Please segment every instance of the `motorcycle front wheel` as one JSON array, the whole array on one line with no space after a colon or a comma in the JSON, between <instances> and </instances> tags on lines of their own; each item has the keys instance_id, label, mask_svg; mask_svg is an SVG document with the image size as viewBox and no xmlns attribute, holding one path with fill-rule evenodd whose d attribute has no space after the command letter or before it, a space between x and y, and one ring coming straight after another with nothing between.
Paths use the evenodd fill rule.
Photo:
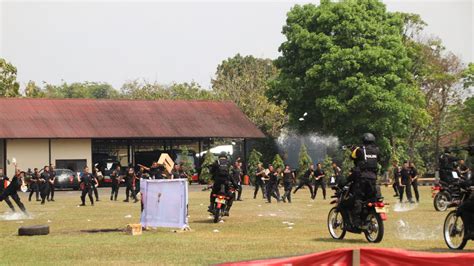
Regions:
<instances>
[{"instance_id":1,"label":"motorcycle front wheel","mask_svg":"<svg viewBox=\"0 0 474 266\"><path fill-rule=\"evenodd\" d=\"M338 208L334 207L330 210L328 217L327 224L328 222L328 229L330 234L332 238L337 239L343 239L346 233L346 231L344 228L344 221L342 215L337 209Z\"/></svg>"},{"instance_id":2,"label":"motorcycle front wheel","mask_svg":"<svg viewBox=\"0 0 474 266\"><path fill-rule=\"evenodd\" d=\"M436 211L443 212L447 210L447 207L450 201L450 198L448 194L444 192L441 192L437 193L433 201L434 207Z\"/></svg>"},{"instance_id":3,"label":"motorcycle front wheel","mask_svg":"<svg viewBox=\"0 0 474 266\"><path fill-rule=\"evenodd\" d=\"M445 220L443 229L443 233L445 242L450 249L462 250L465 246L468 240L464 238L465 232L465 228L461 217L456 216L456 211L452 210L454 211L449 212Z\"/></svg>"},{"instance_id":4,"label":"motorcycle front wheel","mask_svg":"<svg viewBox=\"0 0 474 266\"><path fill-rule=\"evenodd\" d=\"M368 214L368 215L366 219L367 227L368 227L364 232L366 238L368 242L373 243L378 243L382 241L384 233L384 226L383 221L379 214L374 211L373 211Z\"/></svg>"}]
</instances>

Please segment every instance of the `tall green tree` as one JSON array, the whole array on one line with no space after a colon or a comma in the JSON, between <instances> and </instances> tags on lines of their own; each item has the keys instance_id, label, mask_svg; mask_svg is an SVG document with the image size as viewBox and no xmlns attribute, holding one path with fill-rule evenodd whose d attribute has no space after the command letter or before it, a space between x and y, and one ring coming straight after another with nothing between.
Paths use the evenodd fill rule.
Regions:
<instances>
[{"instance_id":1,"label":"tall green tree","mask_svg":"<svg viewBox=\"0 0 474 266\"><path fill-rule=\"evenodd\" d=\"M304 174L309 168L310 164L313 163L311 158L307 150L307 148L305 144L302 144L300 148L298 164L298 178L301 178Z\"/></svg>"},{"instance_id":2,"label":"tall green tree","mask_svg":"<svg viewBox=\"0 0 474 266\"><path fill-rule=\"evenodd\" d=\"M17 72L17 68L2 58L0 58L0 97L16 97L20 95L19 90L19 84L16 80Z\"/></svg>"},{"instance_id":3,"label":"tall green tree","mask_svg":"<svg viewBox=\"0 0 474 266\"><path fill-rule=\"evenodd\" d=\"M181 151L180 154L180 160L179 162L182 166L184 172L190 177L194 172L194 165L192 161L189 156L189 150L187 146L183 146Z\"/></svg>"},{"instance_id":4,"label":"tall green tree","mask_svg":"<svg viewBox=\"0 0 474 266\"><path fill-rule=\"evenodd\" d=\"M272 60L256 58L252 56L242 56L238 53L237 55L224 61L217 67L216 76L212 81L212 88L220 99L232 100L249 118L255 124L265 133L269 136L275 137L279 135L280 131L286 123L286 116L284 112L284 105L274 103L268 100L266 94L269 88L269 81L277 77L278 71L274 65Z\"/></svg>"},{"instance_id":5,"label":"tall green tree","mask_svg":"<svg viewBox=\"0 0 474 266\"><path fill-rule=\"evenodd\" d=\"M417 112L422 112L422 95L413 83L413 76L410 72L410 61L402 39L404 22L401 16L388 12L384 4L376 0L342 1L334 2L323 0L319 6L309 4L302 6L297 5L287 14L287 22L282 31L287 39L280 47L282 55L275 61L280 73L268 95L279 103L286 102L291 123L300 130L314 131L337 136L343 143L355 143L360 141L360 136L365 132L373 132L377 138L383 154L384 164L388 164L391 151L391 141L396 138L407 135L410 117ZM301 123L300 119L305 112L307 115Z\"/></svg>"},{"instance_id":6,"label":"tall green tree","mask_svg":"<svg viewBox=\"0 0 474 266\"><path fill-rule=\"evenodd\" d=\"M279 154L276 154L273 160L272 164L275 170L279 168L282 170L284 170L285 166L285 164L283 160Z\"/></svg>"},{"instance_id":7,"label":"tall green tree","mask_svg":"<svg viewBox=\"0 0 474 266\"><path fill-rule=\"evenodd\" d=\"M202 169L199 177L200 181L200 182L205 183L207 184L211 182L212 176L210 172L209 166L211 166L214 162L216 159L216 157L211 153L213 152L207 151L204 156L204 160L201 166L202 166Z\"/></svg>"}]
</instances>

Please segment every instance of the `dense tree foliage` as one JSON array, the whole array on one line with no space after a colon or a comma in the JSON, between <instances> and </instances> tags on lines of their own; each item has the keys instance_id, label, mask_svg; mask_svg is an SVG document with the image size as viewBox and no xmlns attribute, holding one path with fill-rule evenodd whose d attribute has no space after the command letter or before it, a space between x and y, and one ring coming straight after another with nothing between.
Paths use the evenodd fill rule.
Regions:
<instances>
[{"instance_id":1,"label":"dense tree foliage","mask_svg":"<svg viewBox=\"0 0 474 266\"><path fill-rule=\"evenodd\" d=\"M1 58L0 59L0 97L15 97L19 96L19 84L16 80L17 71L16 67L12 65L12 64Z\"/></svg>"},{"instance_id":2,"label":"dense tree foliage","mask_svg":"<svg viewBox=\"0 0 474 266\"><path fill-rule=\"evenodd\" d=\"M286 121L286 116L284 112L284 105L272 103L266 96L269 86L269 81L277 76L278 71L271 60L267 59L261 59L250 56L242 56L239 54L222 62L217 68L216 76L212 81L212 88L219 98L231 100L237 104L240 108L250 119L254 123L261 128L263 132L270 136L274 137L278 136Z\"/></svg>"}]
</instances>

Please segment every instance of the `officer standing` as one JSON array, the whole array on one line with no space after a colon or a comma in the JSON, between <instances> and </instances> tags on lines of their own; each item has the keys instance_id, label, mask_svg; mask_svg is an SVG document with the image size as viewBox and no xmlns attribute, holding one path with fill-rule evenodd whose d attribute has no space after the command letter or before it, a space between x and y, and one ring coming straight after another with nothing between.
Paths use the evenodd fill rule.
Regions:
<instances>
[{"instance_id":1,"label":"officer standing","mask_svg":"<svg viewBox=\"0 0 474 266\"><path fill-rule=\"evenodd\" d=\"M80 178L80 186L82 190L81 197L82 204L79 206L85 206L85 198L87 194L88 196L92 207L93 205L94 207L94 201L92 193L92 187L94 182L93 179L94 179L93 175L89 172L89 168L85 165L83 173L81 173Z\"/></svg>"},{"instance_id":2,"label":"officer standing","mask_svg":"<svg viewBox=\"0 0 474 266\"><path fill-rule=\"evenodd\" d=\"M53 165L50 164L49 169L50 178L48 183L49 187L49 193L47 196L47 200L50 201L54 201L55 185L56 175L56 171L55 173Z\"/></svg>"},{"instance_id":3,"label":"officer standing","mask_svg":"<svg viewBox=\"0 0 474 266\"><path fill-rule=\"evenodd\" d=\"M121 169L120 165L116 165L115 169L113 171L110 176L112 181L111 194L110 199L112 202L112 200L116 201L117 199L118 194L121 180Z\"/></svg>"},{"instance_id":4,"label":"officer standing","mask_svg":"<svg viewBox=\"0 0 474 266\"><path fill-rule=\"evenodd\" d=\"M394 197L399 197L399 188L401 172L401 169L396 161L394 161L392 165L393 167L393 183L392 187L393 187L395 193Z\"/></svg>"},{"instance_id":5,"label":"officer standing","mask_svg":"<svg viewBox=\"0 0 474 266\"><path fill-rule=\"evenodd\" d=\"M309 168L302 177L299 184L293 192L294 195L301 187L306 186L309 188L310 192L310 197L313 198L313 188L311 183L311 179L314 178L314 164L310 164Z\"/></svg>"},{"instance_id":6,"label":"officer standing","mask_svg":"<svg viewBox=\"0 0 474 266\"><path fill-rule=\"evenodd\" d=\"M418 204L419 200L418 181L418 172L413 162L410 162L409 165L411 181L411 185L413 188L415 195L416 201Z\"/></svg>"},{"instance_id":7,"label":"officer standing","mask_svg":"<svg viewBox=\"0 0 474 266\"><path fill-rule=\"evenodd\" d=\"M262 164L260 162L257 167L256 173L255 176L255 183L254 200L260 188L261 190L263 199L265 199L265 194L266 196L264 183L263 179L265 175L265 170Z\"/></svg>"},{"instance_id":8,"label":"officer standing","mask_svg":"<svg viewBox=\"0 0 474 266\"><path fill-rule=\"evenodd\" d=\"M342 169L338 166L336 162L332 162L332 167L333 171L334 181L331 181L330 184L332 186L336 186L344 182L342 175Z\"/></svg>"},{"instance_id":9,"label":"officer standing","mask_svg":"<svg viewBox=\"0 0 474 266\"><path fill-rule=\"evenodd\" d=\"M352 192L353 192L354 200L353 212L354 224L357 227L364 227L361 220L362 204L365 201L375 201L378 197L376 183L378 168L379 149L375 143L375 136L370 133L364 133L362 139L363 145L352 149L351 158L354 162L354 167L348 181L353 181Z\"/></svg>"},{"instance_id":10,"label":"officer standing","mask_svg":"<svg viewBox=\"0 0 474 266\"><path fill-rule=\"evenodd\" d=\"M312 197L313 201L316 197L319 186L320 188L320 185L323 193L323 198L325 201L326 197L326 184L325 179L326 175L324 169L323 171L321 163L317 163L317 167L314 173L315 178L314 179L314 193Z\"/></svg>"},{"instance_id":11,"label":"officer standing","mask_svg":"<svg viewBox=\"0 0 474 266\"><path fill-rule=\"evenodd\" d=\"M8 186L9 184L9 179L5 174L4 176L4 172L3 168L0 168L0 195L3 194L3 193ZM9 206L12 211L15 211L15 209L8 196L7 196L3 198L3 199L8 206Z\"/></svg>"},{"instance_id":12,"label":"officer standing","mask_svg":"<svg viewBox=\"0 0 474 266\"><path fill-rule=\"evenodd\" d=\"M36 196L36 201L40 201L39 196L39 181L40 177L39 170L38 168L34 168L34 172L31 175L30 182L30 188L29 201L31 201L32 196L35 192Z\"/></svg>"},{"instance_id":13,"label":"officer standing","mask_svg":"<svg viewBox=\"0 0 474 266\"><path fill-rule=\"evenodd\" d=\"M290 202L291 204L291 192L293 185L296 180L294 173L290 167L289 165L286 165L284 170L283 173L283 178L284 194L282 199L285 203L287 199L289 204Z\"/></svg>"},{"instance_id":14,"label":"officer standing","mask_svg":"<svg viewBox=\"0 0 474 266\"><path fill-rule=\"evenodd\" d=\"M99 179L101 178L101 174L99 170L95 167L94 166L93 173L92 172L93 179L92 190L95 197L97 203L99 200L99 192L98 194Z\"/></svg>"},{"instance_id":15,"label":"officer standing","mask_svg":"<svg viewBox=\"0 0 474 266\"><path fill-rule=\"evenodd\" d=\"M241 161L236 161L232 169L231 174L234 181L237 185L236 189L237 191L237 201L242 201L241 197L242 191L242 184L241 186L242 178Z\"/></svg>"},{"instance_id":16,"label":"officer standing","mask_svg":"<svg viewBox=\"0 0 474 266\"><path fill-rule=\"evenodd\" d=\"M134 167L129 167L127 171L127 173L125 177L126 191L126 200L125 198L124 202L129 202L130 193L135 202L137 202L137 201L134 189L134 185L136 178L135 172L133 168Z\"/></svg>"},{"instance_id":17,"label":"officer standing","mask_svg":"<svg viewBox=\"0 0 474 266\"><path fill-rule=\"evenodd\" d=\"M49 166L44 166L43 171L40 176L40 180L39 178L40 184L41 197L42 199L41 204L44 205L46 200L48 197L50 193L50 183L51 175L49 170Z\"/></svg>"},{"instance_id":18,"label":"officer standing","mask_svg":"<svg viewBox=\"0 0 474 266\"><path fill-rule=\"evenodd\" d=\"M406 196L408 200L410 203L414 203L412 199L411 188L411 170L410 170L408 162L405 161L402 168L400 172L400 180L399 187L400 203L404 202L403 201L403 196L404 192L406 192Z\"/></svg>"}]
</instances>

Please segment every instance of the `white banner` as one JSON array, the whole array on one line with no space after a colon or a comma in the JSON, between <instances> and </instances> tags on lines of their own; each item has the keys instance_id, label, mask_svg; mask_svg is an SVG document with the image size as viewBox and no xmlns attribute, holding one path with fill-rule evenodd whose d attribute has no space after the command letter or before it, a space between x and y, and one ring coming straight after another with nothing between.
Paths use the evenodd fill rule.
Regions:
<instances>
[{"instance_id":1,"label":"white banner","mask_svg":"<svg viewBox=\"0 0 474 266\"><path fill-rule=\"evenodd\" d=\"M186 227L188 223L187 218L188 192L188 180L184 179L166 180L148 180L142 179L140 182L140 190L142 197L144 208L141 217L141 224L145 227L163 227L182 228Z\"/></svg>"}]
</instances>

